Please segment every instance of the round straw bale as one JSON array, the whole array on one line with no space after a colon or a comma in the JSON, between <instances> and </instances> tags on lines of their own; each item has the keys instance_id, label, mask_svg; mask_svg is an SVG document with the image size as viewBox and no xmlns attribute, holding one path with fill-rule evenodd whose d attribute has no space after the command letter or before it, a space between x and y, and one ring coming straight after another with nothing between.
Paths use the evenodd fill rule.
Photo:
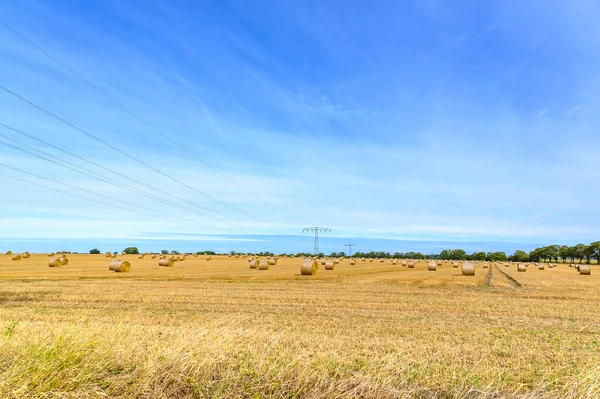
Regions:
<instances>
[{"instance_id":1,"label":"round straw bale","mask_svg":"<svg viewBox=\"0 0 600 399\"><path fill-rule=\"evenodd\" d=\"M259 264L259 261L257 260L251 260L249 263L250 270L251 269L256 269Z\"/></svg>"},{"instance_id":2,"label":"round straw bale","mask_svg":"<svg viewBox=\"0 0 600 399\"><path fill-rule=\"evenodd\" d=\"M582 267L580 265L576 265L575 268L577 271L580 271L580 267Z\"/></svg>"},{"instance_id":3,"label":"round straw bale","mask_svg":"<svg viewBox=\"0 0 600 399\"><path fill-rule=\"evenodd\" d=\"M270 268L270 264L267 260L263 260L259 262L259 266L258 269L261 270L269 270Z\"/></svg>"},{"instance_id":4,"label":"round straw bale","mask_svg":"<svg viewBox=\"0 0 600 399\"><path fill-rule=\"evenodd\" d=\"M373 259L369 259L369 262L373 262Z\"/></svg>"},{"instance_id":5,"label":"round straw bale","mask_svg":"<svg viewBox=\"0 0 600 399\"><path fill-rule=\"evenodd\" d=\"M458 262L454 261L452 263L452 267L454 268L458 268Z\"/></svg>"},{"instance_id":6,"label":"round straw bale","mask_svg":"<svg viewBox=\"0 0 600 399\"><path fill-rule=\"evenodd\" d=\"M106 252L105 255L106 257L110 257L113 255L109 252Z\"/></svg>"},{"instance_id":7,"label":"round straw bale","mask_svg":"<svg viewBox=\"0 0 600 399\"><path fill-rule=\"evenodd\" d=\"M301 274L304 275L313 275L317 273L318 269L318 264L316 260L312 259L307 259L305 260L304 260L301 266Z\"/></svg>"},{"instance_id":8,"label":"round straw bale","mask_svg":"<svg viewBox=\"0 0 600 399\"><path fill-rule=\"evenodd\" d=\"M251 256L249 259L248 257L248 262L250 262L254 260L253 256L252 258Z\"/></svg>"},{"instance_id":9,"label":"round straw bale","mask_svg":"<svg viewBox=\"0 0 600 399\"><path fill-rule=\"evenodd\" d=\"M437 264L437 266L442 266L442 261L438 261Z\"/></svg>"},{"instance_id":10,"label":"round straw bale","mask_svg":"<svg viewBox=\"0 0 600 399\"><path fill-rule=\"evenodd\" d=\"M277 259L272 257L273 258L269 258L268 261L269 265L276 265L277 263Z\"/></svg>"},{"instance_id":11,"label":"round straw bale","mask_svg":"<svg viewBox=\"0 0 600 399\"><path fill-rule=\"evenodd\" d=\"M66 257L60 257L59 259L61 263L61 265L68 265L69 261Z\"/></svg>"},{"instance_id":12,"label":"round straw bale","mask_svg":"<svg viewBox=\"0 0 600 399\"><path fill-rule=\"evenodd\" d=\"M333 262L335 264L339 264L340 263L340 259L334 259Z\"/></svg>"},{"instance_id":13,"label":"round straw bale","mask_svg":"<svg viewBox=\"0 0 600 399\"><path fill-rule=\"evenodd\" d=\"M509 267L510 265L509 261L508 263L507 261L504 265L505 267Z\"/></svg>"},{"instance_id":14,"label":"round straw bale","mask_svg":"<svg viewBox=\"0 0 600 399\"><path fill-rule=\"evenodd\" d=\"M586 264L583 264L579 266L579 271L580 275L591 275L591 270L590 265Z\"/></svg>"},{"instance_id":15,"label":"round straw bale","mask_svg":"<svg viewBox=\"0 0 600 399\"><path fill-rule=\"evenodd\" d=\"M19 254L15 254L17 255L13 255L12 258L13 261L17 261L22 259L22 256Z\"/></svg>"},{"instance_id":16,"label":"round straw bale","mask_svg":"<svg viewBox=\"0 0 600 399\"><path fill-rule=\"evenodd\" d=\"M185 256L180 256L179 259L179 261L185 261L186 257L185 259Z\"/></svg>"},{"instance_id":17,"label":"round straw bale","mask_svg":"<svg viewBox=\"0 0 600 399\"><path fill-rule=\"evenodd\" d=\"M127 261L118 260L114 260L109 262L109 269L116 272L129 272L131 267L130 263Z\"/></svg>"},{"instance_id":18,"label":"round straw bale","mask_svg":"<svg viewBox=\"0 0 600 399\"><path fill-rule=\"evenodd\" d=\"M408 264L408 268L413 268L415 267L415 263L414 260L409 260L407 264Z\"/></svg>"},{"instance_id":19,"label":"round straw bale","mask_svg":"<svg viewBox=\"0 0 600 399\"><path fill-rule=\"evenodd\" d=\"M406 260L402 260L401 263L402 266L407 266L407 261Z\"/></svg>"},{"instance_id":20,"label":"round straw bale","mask_svg":"<svg viewBox=\"0 0 600 399\"><path fill-rule=\"evenodd\" d=\"M325 264L325 270L334 270L335 264L335 262L331 260L327 260Z\"/></svg>"},{"instance_id":21,"label":"round straw bale","mask_svg":"<svg viewBox=\"0 0 600 399\"><path fill-rule=\"evenodd\" d=\"M25 259L30 258L30 254L29 252L25 252L22 254L22 258Z\"/></svg>"},{"instance_id":22,"label":"round straw bale","mask_svg":"<svg viewBox=\"0 0 600 399\"><path fill-rule=\"evenodd\" d=\"M526 265L522 263L519 263L517 266L517 271L520 272L525 272L526 270Z\"/></svg>"},{"instance_id":23,"label":"round straw bale","mask_svg":"<svg viewBox=\"0 0 600 399\"><path fill-rule=\"evenodd\" d=\"M355 265L356 261L353 259L351 259L350 264L351 265Z\"/></svg>"},{"instance_id":24,"label":"round straw bale","mask_svg":"<svg viewBox=\"0 0 600 399\"><path fill-rule=\"evenodd\" d=\"M392 259L391 261L392 265L396 265L397 264L397 260L396 259Z\"/></svg>"},{"instance_id":25,"label":"round straw bale","mask_svg":"<svg viewBox=\"0 0 600 399\"><path fill-rule=\"evenodd\" d=\"M116 258L117 256L117 254L113 254L112 253L111 258Z\"/></svg>"},{"instance_id":26,"label":"round straw bale","mask_svg":"<svg viewBox=\"0 0 600 399\"><path fill-rule=\"evenodd\" d=\"M489 267L489 263L487 262L486 261L483 265L483 268L488 268Z\"/></svg>"},{"instance_id":27,"label":"round straw bale","mask_svg":"<svg viewBox=\"0 0 600 399\"><path fill-rule=\"evenodd\" d=\"M6 251L5 255L10 256L8 255L12 255L12 251L8 250L10 251Z\"/></svg>"},{"instance_id":28,"label":"round straw bale","mask_svg":"<svg viewBox=\"0 0 600 399\"><path fill-rule=\"evenodd\" d=\"M474 276L475 274L475 266L473 262L463 262L462 269L462 274L466 276Z\"/></svg>"},{"instance_id":29,"label":"round straw bale","mask_svg":"<svg viewBox=\"0 0 600 399\"><path fill-rule=\"evenodd\" d=\"M53 257L56 255L53 253L49 253L48 255L49 257Z\"/></svg>"},{"instance_id":30,"label":"round straw bale","mask_svg":"<svg viewBox=\"0 0 600 399\"><path fill-rule=\"evenodd\" d=\"M540 270L544 270L544 265L543 263L539 263L538 265L538 269Z\"/></svg>"},{"instance_id":31,"label":"round straw bale","mask_svg":"<svg viewBox=\"0 0 600 399\"><path fill-rule=\"evenodd\" d=\"M206 259L208 261L209 261L213 258L211 256L207 256Z\"/></svg>"},{"instance_id":32,"label":"round straw bale","mask_svg":"<svg viewBox=\"0 0 600 399\"><path fill-rule=\"evenodd\" d=\"M327 260L325 259L321 259L320 262L321 265L324 266Z\"/></svg>"},{"instance_id":33,"label":"round straw bale","mask_svg":"<svg viewBox=\"0 0 600 399\"><path fill-rule=\"evenodd\" d=\"M197 257L198 257L198 254L195 254L192 256Z\"/></svg>"},{"instance_id":34,"label":"round straw bale","mask_svg":"<svg viewBox=\"0 0 600 399\"><path fill-rule=\"evenodd\" d=\"M61 265L61 260L58 258L51 258L49 261L48 266L51 267L60 267Z\"/></svg>"},{"instance_id":35,"label":"round straw bale","mask_svg":"<svg viewBox=\"0 0 600 399\"><path fill-rule=\"evenodd\" d=\"M430 261L428 264L428 270L431 271L436 271L437 265L438 264L434 261Z\"/></svg>"},{"instance_id":36,"label":"round straw bale","mask_svg":"<svg viewBox=\"0 0 600 399\"><path fill-rule=\"evenodd\" d=\"M158 264L160 265L158 266L169 267L173 267L174 263L173 259L167 258L163 259L160 259Z\"/></svg>"},{"instance_id":37,"label":"round straw bale","mask_svg":"<svg viewBox=\"0 0 600 399\"><path fill-rule=\"evenodd\" d=\"M158 256L155 254L154 254L150 257L153 259L154 259Z\"/></svg>"}]
</instances>

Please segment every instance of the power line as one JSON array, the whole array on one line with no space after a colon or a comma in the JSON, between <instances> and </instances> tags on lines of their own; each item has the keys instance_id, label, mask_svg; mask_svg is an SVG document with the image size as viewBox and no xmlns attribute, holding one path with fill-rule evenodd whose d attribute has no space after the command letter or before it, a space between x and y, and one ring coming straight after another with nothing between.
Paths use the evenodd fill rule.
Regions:
<instances>
[{"instance_id":1,"label":"power line","mask_svg":"<svg viewBox=\"0 0 600 399\"><path fill-rule=\"evenodd\" d=\"M222 220L205 214L173 203L156 196L135 188L131 188L109 180L105 177L95 172L35 148L4 135L0 134L0 136L27 148L41 153L52 158L48 159L4 142L0 140L0 143L20 151L73 171L77 173L82 174L103 182L151 199L176 208L210 219L221 222ZM211 210L179 197L160 189L142 182L82 157L65 150L17 129L0 122L0 125L15 132L30 138L99 168L103 169L165 195L175 198L211 213ZM81 170L77 170L61 164L56 160L70 165Z\"/></svg>"},{"instance_id":2,"label":"power line","mask_svg":"<svg viewBox=\"0 0 600 399\"><path fill-rule=\"evenodd\" d=\"M173 144L212 170L255 197L271 206L288 216L290 216L285 211L271 202L257 195L244 186L215 167L211 165L181 144L149 122L144 119L91 82L78 73L61 61L5 22L0 19L0 23L8 29L42 53L51 59L87 85L111 101L123 110Z\"/></svg>"},{"instance_id":3,"label":"power line","mask_svg":"<svg viewBox=\"0 0 600 399\"><path fill-rule=\"evenodd\" d=\"M125 156L163 176L179 184L212 200L248 216L258 221L260 221L253 216L211 196L183 182L178 179L167 174L132 155L131 155L115 146L77 126L70 122L37 104L7 88L0 84L0 89L29 104L35 108L45 113L100 143ZM234 221L245 223L239 220L221 213L213 210L209 210L210 212Z\"/></svg>"},{"instance_id":4,"label":"power line","mask_svg":"<svg viewBox=\"0 0 600 399\"><path fill-rule=\"evenodd\" d=\"M47 189L79 198L91 201L105 205L124 210L141 214L147 216L166 220L170 220L159 216L145 213L134 210L124 207L117 205L111 204L106 202L83 196L66 191L58 189L53 187L49 187L44 185L19 178L1 173L0 172L0 176L1 176L18 181L32 185Z\"/></svg>"},{"instance_id":5,"label":"power line","mask_svg":"<svg viewBox=\"0 0 600 399\"><path fill-rule=\"evenodd\" d=\"M156 214L160 214L160 212L156 210L138 205L106 195L97 193L95 192L66 183L62 182L43 176L14 167L1 163L0 162L0 166L20 172L35 177L61 185L81 191L85 192L117 202L142 209L152 212ZM159 218L167 220L175 218L188 223L190 222L186 219L174 216L168 217L161 217ZM149 216L156 217L158 216L145 213L140 213ZM163 215L166 214L162 211Z\"/></svg>"},{"instance_id":6,"label":"power line","mask_svg":"<svg viewBox=\"0 0 600 399\"><path fill-rule=\"evenodd\" d=\"M310 233L314 233L314 255L318 255L319 253L319 235L320 233L324 233L331 232L330 228L324 227L314 226L316 227L308 227L303 229L303 233L309 232Z\"/></svg>"},{"instance_id":7,"label":"power line","mask_svg":"<svg viewBox=\"0 0 600 399\"><path fill-rule=\"evenodd\" d=\"M357 246L359 245L356 244L345 244L343 245L349 247L349 256L352 256L352 247Z\"/></svg>"},{"instance_id":8,"label":"power line","mask_svg":"<svg viewBox=\"0 0 600 399\"><path fill-rule=\"evenodd\" d=\"M136 193L166 204L171 205L196 214L206 218L214 220L218 222L222 222L221 220L190 210L186 208L171 204L157 197L145 194L144 192L126 187L117 183L114 183L101 177L94 176L93 174L83 172L72 167L63 165L55 160L44 157L20 148L0 140L0 144L4 145L25 153L72 171L120 188ZM32 148L31 147L12 139L8 139L26 147ZM50 155L39 150L34 150L42 153L48 156ZM61 161L67 163L67 162L55 157ZM0 137L7 137L1 134ZM229 229L222 227L227 230Z\"/></svg>"}]
</instances>

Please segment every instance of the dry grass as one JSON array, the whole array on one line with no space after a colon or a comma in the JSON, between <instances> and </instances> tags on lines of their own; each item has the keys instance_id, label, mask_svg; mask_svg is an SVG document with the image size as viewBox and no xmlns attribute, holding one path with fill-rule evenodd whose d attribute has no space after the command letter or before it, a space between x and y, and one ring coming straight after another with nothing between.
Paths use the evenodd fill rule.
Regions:
<instances>
[{"instance_id":1,"label":"dry grass","mask_svg":"<svg viewBox=\"0 0 600 399\"><path fill-rule=\"evenodd\" d=\"M264 272L249 269L247 260L226 257L190 258L172 268L159 267L156 260L121 255L119 259L131 261L131 273L111 274L105 255L71 255L69 266L49 268L47 255L34 255L17 263L0 254L0 398L66 398L111 397L163 398L229 397L376 398L504 398L600 398L600 275L594 266L591 276L582 276L566 265L544 270L530 267L526 273L517 273L516 266L484 269L478 264L475 276L462 276L461 270L445 264L434 273L427 272L427 262L417 262L414 269L397 265L342 260L334 272L300 276L301 259L281 258L276 266Z\"/></svg>"}]
</instances>

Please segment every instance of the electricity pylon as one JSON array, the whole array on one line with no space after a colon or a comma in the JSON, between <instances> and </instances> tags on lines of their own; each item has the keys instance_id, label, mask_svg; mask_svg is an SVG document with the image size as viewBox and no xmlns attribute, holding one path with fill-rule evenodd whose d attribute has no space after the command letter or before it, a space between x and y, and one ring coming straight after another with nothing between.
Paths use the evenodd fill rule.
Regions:
<instances>
[{"instance_id":1,"label":"electricity pylon","mask_svg":"<svg viewBox=\"0 0 600 399\"><path fill-rule=\"evenodd\" d=\"M303 233L314 233L315 236L314 241L314 255L318 255L319 253L319 243L318 241L319 237L319 233L324 233L331 232L330 228L324 227L314 226L316 227L308 227L303 229Z\"/></svg>"},{"instance_id":2,"label":"electricity pylon","mask_svg":"<svg viewBox=\"0 0 600 399\"><path fill-rule=\"evenodd\" d=\"M352 247L357 246L359 245L356 244L345 244L343 245L349 247L349 256L352 256Z\"/></svg>"}]
</instances>

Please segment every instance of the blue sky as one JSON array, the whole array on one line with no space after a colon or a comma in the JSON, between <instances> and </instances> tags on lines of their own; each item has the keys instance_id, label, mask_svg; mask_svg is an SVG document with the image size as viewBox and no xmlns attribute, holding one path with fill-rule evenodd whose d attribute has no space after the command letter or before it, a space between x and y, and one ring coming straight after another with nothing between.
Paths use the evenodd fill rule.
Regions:
<instances>
[{"instance_id":1,"label":"blue sky","mask_svg":"<svg viewBox=\"0 0 600 399\"><path fill-rule=\"evenodd\" d=\"M600 5L595 1L381 1L171 1L40 1L4 2L0 7L2 20L187 150L183 151L0 24L0 84L184 184L179 183L94 140L0 89L0 122L162 191L159 202L23 153L0 142L0 173L128 208L93 192L133 204L143 215L2 177L0 181L8 194L0 197L0 239L117 239L176 238L180 234L222 235L299 234L304 226L323 225L332 228L332 236L412 240L535 243L573 243L597 241L599 183L600 69ZM0 141L41 154L37 150L136 190L152 190L0 126ZM70 185L65 186L14 170L10 166Z\"/></svg>"}]
</instances>

